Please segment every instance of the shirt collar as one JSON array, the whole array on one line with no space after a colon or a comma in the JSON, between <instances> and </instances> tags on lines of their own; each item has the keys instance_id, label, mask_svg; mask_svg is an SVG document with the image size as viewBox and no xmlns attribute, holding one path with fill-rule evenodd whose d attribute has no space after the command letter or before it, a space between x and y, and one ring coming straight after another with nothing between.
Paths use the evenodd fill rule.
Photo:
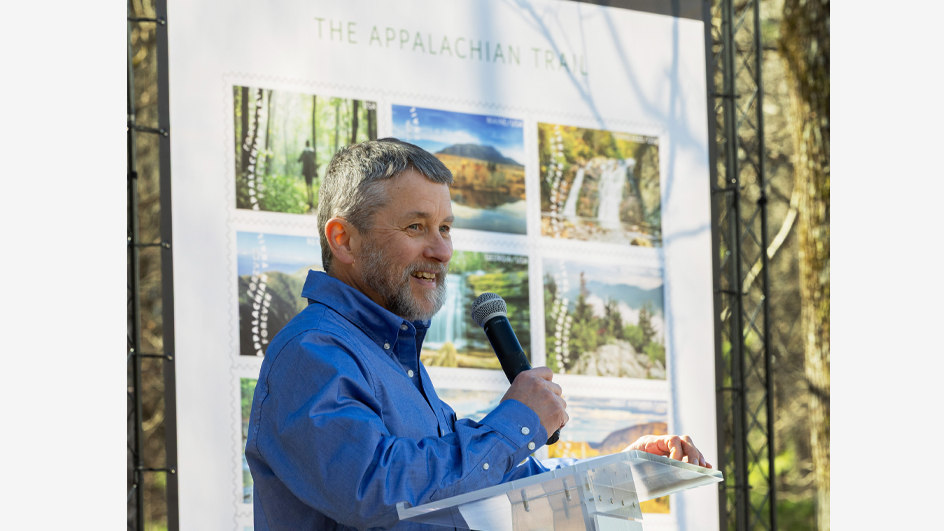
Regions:
<instances>
[{"instance_id":1,"label":"shirt collar","mask_svg":"<svg viewBox=\"0 0 944 531\"><path fill-rule=\"evenodd\" d=\"M373 340L381 348L389 352L393 349L385 349L384 344L394 342L401 331L401 325L406 324L408 332L412 326L422 338L430 324L430 320L409 322L380 306L360 291L345 283L320 271L311 270L308 274L301 296L329 307L341 315Z\"/></svg>"}]
</instances>

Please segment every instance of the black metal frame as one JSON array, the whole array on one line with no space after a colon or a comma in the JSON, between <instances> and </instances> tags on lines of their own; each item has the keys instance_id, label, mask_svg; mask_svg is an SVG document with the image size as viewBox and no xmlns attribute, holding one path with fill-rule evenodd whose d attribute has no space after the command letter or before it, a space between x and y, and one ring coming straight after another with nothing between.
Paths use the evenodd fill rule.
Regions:
<instances>
[{"instance_id":1,"label":"black metal frame","mask_svg":"<svg viewBox=\"0 0 944 531\"><path fill-rule=\"evenodd\" d=\"M774 475L774 428L772 356L770 341L769 300L766 154L764 135L762 67L763 46L760 28L760 0L704 0L709 121L709 151L711 176L716 368L719 465L727 480L719 486L720 529L777 529Z\"/></svg>"},{"instance_id":2,"label":"black metal frame","mask_svg":"<svg viewBox=\"0 0 944 531\"><path fill-rule=\"evenodd\" d=\"M170 162L166 0L155 0L156 18L132 17L131 6L128 5L127 126L128 198L128 288L129 320L127 363L131 364L132 382L129 391L130 404L128 417L130 449L133 455L129 473L131 485L127 496L130 526L139 531L145 529L143 485L143 475L147 473L166 473L167 522L169 531L178 531L179 525L177 467L176 382L174 356L174 321ZM158 123L156 128L137 124L134 94L134 80L131 44L132 24L156 24ZM142 401L141 358L159 358L163 360L164 391L165 467L148 467L142 452ZM139 277L139 250L143 247L161 247L161 261L163 344L164 353L141 353ZM158 135L159 141L160 242L140 242L138 228L138 184L136 138L138 133Z\"/></svg>"},{"instance_id":3,"label":"black metal frame","mask_svg":"<svg viewBox=\"0 0 944 531\"><path fill-rule=\"evenodd\" d=\"M727 479L720 487L719 510L721 529L777 529L774 479L773 414L769 309L767 198L763 114L762 61L759 0L748 0L736 6L733 0L703 0L709 106L709 152L711 176L717 402L719 466ZM133 461L128 501L136 530L144 530L144 502L141 482L144 473L166 473L167 519L169 531L179 530L172 247L166 0L155 0L156 18L132 17L129 5L128 28L128 267L129 316L128 353L132 382L128 422ZM141 358L154 356L164 360L166 461L164 468L146 467L141 450ZM157 24L158 128L136 125L130 40L132 24ZM137 133L158 135L160 142L160 178L161 242L138 241L137 180L135 143ZM146 246L161 246L164 353L140 353L140 305L138 289L138 250ZM750 483L753 470L760 470L761 482Z\"/></svg>"}]
</instances>

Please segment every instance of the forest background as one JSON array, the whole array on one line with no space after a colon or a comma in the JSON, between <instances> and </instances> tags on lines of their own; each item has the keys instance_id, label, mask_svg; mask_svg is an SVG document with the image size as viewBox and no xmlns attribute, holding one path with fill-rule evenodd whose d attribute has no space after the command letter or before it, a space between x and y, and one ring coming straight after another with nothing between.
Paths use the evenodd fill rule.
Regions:
<instances>
[{"instance_id":1,"label":"forest background","mask_svg":"<svg viewBox=\"0 0 944 531\"><path fill-rule=\"evenodd\" d=\"M771 339L773 347L777 513L779 530L829 529L829 55L829 3L792 0L761 0L762 63L769 221L768 225ZM129 60L132 65L134 102L138 124L158 124L156 30L154 24L132 24L130 33ZM148 466L161 467L165 463L162 360L142 359L143 429L142 451ZM159 152L157 135L137 135L140 241L160 240ZM161 289L160 248L141 248L139 287L143 352L162 352ZM156 531L167 528L166 487L163 474L144 474L145 529ZM155 17L153 0L130 0L129 17ZM128 489L132 483L132 455L129 449ZM135 515L129 500L129 527ZM129 391L129 412L134 408ZM129 390L133 383L129 368Z\"/></svg>"},{"instance_id":2,"label":"forest background","mask_svg":"<svg viewBox=\"0 0 944 531\"><path fill-rule=\"evenodd\" d=\"M302 93L242 86L233 86L235 184L237 208L301 214L316 212L319 184L331 159L338 150L351 144L377 138L376 104L372 102ZM309 196L300 155L307 145L314 153L315 174Z\"/></svg>"}]
</instances>

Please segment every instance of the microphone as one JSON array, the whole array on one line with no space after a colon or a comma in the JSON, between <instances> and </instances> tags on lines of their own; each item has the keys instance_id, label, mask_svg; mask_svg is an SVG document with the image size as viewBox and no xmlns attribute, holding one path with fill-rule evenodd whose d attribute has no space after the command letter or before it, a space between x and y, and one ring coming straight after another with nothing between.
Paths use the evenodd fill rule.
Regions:
<instances>
[{"instance_id":1,"label":"microphone","mask_svg":"<svg viewBox=\"0 0 944 531\"><path fill-rule=\"evenodd\" d=\"M507 307L505 301L497 294L486 292L479 296L472 304L471 311L473 321L483 328L508 380L511 384L519 373L532 368L513 330L507 317ZM546 444L551 445L558 441L560 434L559 428L551 435Z\"/></svg>"}]
</instances>

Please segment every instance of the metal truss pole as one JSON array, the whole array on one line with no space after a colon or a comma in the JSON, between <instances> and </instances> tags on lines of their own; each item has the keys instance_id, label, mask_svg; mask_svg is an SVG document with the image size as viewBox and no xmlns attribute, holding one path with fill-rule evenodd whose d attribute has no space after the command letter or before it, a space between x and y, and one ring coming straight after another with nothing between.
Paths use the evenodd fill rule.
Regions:
<instances>
[{"instance_id":1,"label":"metal truss pole","mask_svg":"<svg viewBox=\"0 0 944 531\"><path fill-rule=\"evenodd\" d=\"M176 392L174 354L173 271L171 240L171 214L168 74L167 60L166 0L156 0L155 5L156 17L150 18L133 16L132 5L128 2L127 25L127 90L128 234L128 348L129 380L128 447L130 452L128 482L128 528L137 531L145 531L144 475L151 473L165 474L167 529L173 531L179 530L177 469L176 420ZM131 37L133 24L155 24L158 30L156 34L158 127L150 127L136 123L133 58ZM160 242L140 242L139 235L137 148L137 133L156 135L159 139ZM142 362L143 358L157 358L163 360L164 403L165 463L163 467L153 467L146 464L143 448ZM142 247L159 247L161 251L162 317L163 329L163 353L142 353L141 328L140 273L139 252Z\"/></svg>"},{"instance_id":2,"label":"metal truss pole","mask_svg":"<svg viewBox=\"0 0 944 531\"><path fill-rule=\"evenodd\" d=\"M770 344L766 157L764 134L762 69L763 53L759 0L704 0L706 41L712 200L716 362L719 465L727 480L720 486L719 509L721 530L777 529L774 472L774 418Z\"/></svg>"},{"instance_id":3,"label":"metal truss pole","mask_svg":"<svg viewBox=\"0 0 944 531\"><path fill-rule=\"evenodd\" d=\"M128 175L127 183L128 205L128 309L129 317L127 342L128 354L126 362L132 364L131 370L132 374L129 389L128 435L130 452L128 504L134 500L133 506L129 506L129 515L128 528L143 531L143 507L144 503L143 490L139 469L143 467L141 460L142 449L141 392L141 369L140 358L136 355L140 350L140 331L139 248L135 244L138 240L138 213L136 136L134 128L129 126L127 132L127 153ZM133 71L131 39L132 28L130 20L127 25L128 50L127 79L127 111L129 122L135 117Z\"/></svg>"}]
</instances>

